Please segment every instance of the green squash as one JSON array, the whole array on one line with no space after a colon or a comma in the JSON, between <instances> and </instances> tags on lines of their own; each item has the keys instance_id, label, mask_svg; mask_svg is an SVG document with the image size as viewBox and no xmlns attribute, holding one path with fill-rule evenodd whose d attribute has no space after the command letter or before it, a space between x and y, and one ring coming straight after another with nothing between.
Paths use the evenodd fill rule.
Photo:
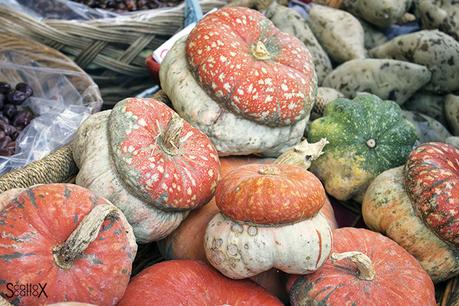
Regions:
<instances>
[{"instance_id":1,"label":"green squash","mask_svg":"<svg viewBox=\"0 0 459 306\"><path fill-rule=\"evenodd\" d=\"M376 96L369 94L361 94L352 100L339 98L327 104L323 117L311 122L308 138L309 142L315 142L325 137L330 143L324 148L324 154L312 163L311 171L319 177L324 184L327 192L338 200L347 200L353 198L360 202L366 189L373 179L385 170L399 166L405 163L406 159L417 139L414 126L403 118L401 110L398 104L392 101L382 100Z\"/></svg>"}]
</instances>

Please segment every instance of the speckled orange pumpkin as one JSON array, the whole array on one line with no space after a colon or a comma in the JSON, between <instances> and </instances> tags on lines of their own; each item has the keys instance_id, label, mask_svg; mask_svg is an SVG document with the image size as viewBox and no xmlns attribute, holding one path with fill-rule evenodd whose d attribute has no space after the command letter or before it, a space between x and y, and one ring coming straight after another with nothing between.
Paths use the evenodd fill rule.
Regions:
<instances>
[{"instance_id":1,"label":"speckled orange pumpkin","mask_svg":"<svg viewBox=\"0 0 459 306\"><path fill-rule=\"evenodd\" d=\"M286 164L276 164L264 165L255 164L239 167L227 174L217 187L216 196L216 202L222 214L236 221L249 222L257 224L281 224L297 222L311 217L318 212L325 202L326 198L325 191L319 179L309 172L300 167ZM273 197L277 198L274 202Z\"/></svg>"},{"instance_id":2,"label":"speckled orange pumpkin","mask_svg":"<svg viewBox=\"0 0 459 306\"><path fill-rule=\"evenodd\" d=\"M73 157L80 170L76 178L76 184L85 187L106 198L122 210L133 227L136 238L140 244L161 239L171 233L186 217L189 211L207 203L213 196L219 176L219 163L218 154L207 136L181 118L165 104L155 99L139 99L129 98L120 102L111 110L92 115L81 125L72 144Z\"/></svg>"},{"instance_id":3,"label":"speckled orange pumpkin","mask_svg":"<svg viewBox=\"0 0 459 306\"><path fill-rule=\"evenodd\" d=\"M259 12L244 8L224 8L204 18L188 36L186 47L187 58L195 77L215 100L235 113L260 123L272 126L289 125L305 117L311 111L308 99L314 90L314 83L315 73L310 53L305 50L305 46L296 38L281 31Z\"/></svg>"},{"instance_id":4,"label":"speckled orange pumpkin","mask_svg":"<svg viewBox=\"0 0 459 306\"><path fill-rule=\"evenodd\" d=\"M417 147L410 155L405 166L405 184L407 192L411 199L414 207L418 215L420 215L429 228L433 230L441 239L453 245L457 248L459 247L459 151L454 146L442 143L427 143Z\"/></svg>"},{"instance_id":5,"label":"speckled orange pumpkin","mask_svg":"<svg viewBox=\"0 0 459 306\"><path fill-rule=\"evenodd\" d=\"M9 294L8 283L19 284L46 284L45 290L47 297L43 295L39 298L32 295L14 296L9 299L16 305L42 305L46 303L69 301L77 301L100 305L116 305L124 293L129 281L131 268L137 249L132 229L119 209L106 200L79 186L67 184L53 184L49 185L40 185L23 190L13 190L0 195L0 293Z\"/></svg>"},{"instance_id":6,"label":"speckled orange pumpkin","mask_svg":"<svg viewBox=\"0 0 459 306\"><path fill-rule=\"evenodd\" d=\"M257 11L241 7L225 7L204 17L191 32L188 36L181 39L173 46L162 63L160 73L161 86L171 100L175 108L185 119L201 129L210 137L221 155L245 155L259 153L269 156L277 156L287 148L297 143L301 138L308 118L317 94L317 79L311 54L300 40L277 29L270 20Z\"/></svg>"}]
</instances>

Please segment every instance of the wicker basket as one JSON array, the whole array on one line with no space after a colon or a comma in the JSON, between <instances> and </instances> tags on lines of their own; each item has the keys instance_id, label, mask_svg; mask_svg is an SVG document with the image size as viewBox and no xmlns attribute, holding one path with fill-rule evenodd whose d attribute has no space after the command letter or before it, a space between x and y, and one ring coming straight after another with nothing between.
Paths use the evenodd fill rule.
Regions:
<instances>
[{"instance_id":1,"label":"wicker basket","mask_svg":"<svg viewBox=\"0 0 459 306\"><path fill-rule=\"evenodd\" d=\"M106 108L110 107L118 101L126 97L133 96L153 85L145 65L145 58L171 36L183 27L185 5L181 4L173 8L164 8L139 12L125 17L101 19L86 21L45 20L41 21L29 16L5 7L0 7L0 31L33 39L61 51L70 57L93 78L95 82L99 85ZM204 13L216 7L221 7L226 3L221 0L200 0Z\"/></svg>"},{"instance_id":2,"label":"wicker basket","mask_svg":"<svg viewBox=\"0 0 459 306\"><path fill-rule=\"evenodd\" d=\"M83 98L83 102L92 108L93 112L99 111L102 105L102 98L98 88L94 82L82 69L66 56L56 50L31 40L12 35L0 34L0 61L11 62L10 56L14 56L14 60L13 64L22 65L29 65L32 60L37 67L57 69L65 72L66 76ZM23 71L11 69L0 69L0 81L15 83L19 82L24 79L21 75ZM32 86L36 88L40 86Z\"/></svg>"}]
</instances>

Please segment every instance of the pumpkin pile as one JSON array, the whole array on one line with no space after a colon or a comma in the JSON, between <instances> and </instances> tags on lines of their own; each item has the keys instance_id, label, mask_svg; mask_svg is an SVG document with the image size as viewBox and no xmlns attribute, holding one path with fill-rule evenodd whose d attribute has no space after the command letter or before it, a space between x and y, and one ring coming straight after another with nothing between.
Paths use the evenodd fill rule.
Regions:
<instances>
[{"instance_id":1,"label":"pumpkin pile","mask_svg":"<svg viewBox=\"0 0 459 306\"><path fill-rule=\"evenodd\" d=\"M434 284L459 276L459 149L452 144L459 132L459 46L456 23L459 12L446 1L342 0L338 8L327 7L329 0L320 0L295 10L272 1L240 0L203 17L188 35L182 37L171 47L160 67L162 99L126 98L112 109L91 115L80 127L70 146L78 171L74 184L58 183L11 190L0 194L0 304L29 305L328 305L437 305ZM47 282L47 297L8 294L9 287ZM342 207L351 207L362 214L367 229L347 227L341 218ZM135 258L138 247L156 246L162 257L144 251L141 265ZM423 28L388 37L394 30L406 31L406 25L421 19ZM244 3L263 12L240 6Z\"/></svg>"}]
</instances>

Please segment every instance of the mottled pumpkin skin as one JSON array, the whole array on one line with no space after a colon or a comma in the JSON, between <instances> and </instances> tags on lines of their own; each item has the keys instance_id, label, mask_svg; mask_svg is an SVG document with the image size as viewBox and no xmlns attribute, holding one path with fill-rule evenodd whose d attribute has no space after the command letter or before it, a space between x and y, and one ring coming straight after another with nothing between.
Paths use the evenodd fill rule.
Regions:
<instances>
[{"instance_id":1,"label":"mottled pumpkin skin","mask_svg":"<svg viewBox=\"0 0 459 306\"><path fill-rule=\"evenodd\" d=\"M47 299L43 294L41 298L31 296L18 297L10 300L16 305L38 305L66 301L77 301L100 305L116 305L122 296L128 284L132 265L137 249L132 229L122 214L108 218L104 221L96 239L88 247L69 269L64 270L55 263L52 249L65 242L81 221L97 205L110 204L108 201L79 186L67 184L52 184L48 185L40 185L18 192L14 191L8 192L7 198L2 194L0 202L7 203L0 211L0 278L0 292L7 294L6 283L41 284L47 283L46 287Z\"/></svg>"},{"instance_id":2,"label":"mottled pumpkin skin","mask_svg":"<svg viewBox=\"0 0 459 306\"><path fill-rule=\"evenodd\" d=\"M341 228L333 231L334 238L332 252L339 252L360 251L371 259L376 274L374 279L370 281L359 279L356 265L347 259L332 263L329 258L320 270L312 274L298 277L291 289L290 296L292 305L315 305L334 306L351 305L360 306L419 305L432 306L436 305L434 287L432 281L416 260L400 246L388 238L368 230L352 228Z\"/></svg>"},{"instance_id":3,"label":"mottled pumpkin skin","mask_svg":"<svg viewBox=\"0 0 459 306\"><path fill-rule=\"evenodd\" d=\"M416 214L411 201L405 190L404 181L403 166L388 170L377 176L367 189L362 205L362 213L366 224L370 229L384 234L396 242L416 258L424 269L427 271L434 282L439 282L447 279L459 274L459 250L443 241L434 234Z\"/></svg>"},{"instance_id":4,"label":"mottled pumpkin skin","mask_svg":"<svg viewBox=\"0 0 459 306\"><path fill-rule=\"evenodd\" d=\"M193 76L186 58L186 36L176 42L161 64L160 76L162 89L166 92L176 110L182 117L208 135L218 152L220 156L257 154L272 157L277 157L287 149L300 141L303 136L309 116L288 126L271 127L245 118L228 110L210 97Z\"/></svg>"},{"instance_id":5,"label":"mottled pumpkin skin","mask_svg":"<svg viewBox=\"0 0 459 306\"><path fill-rule=\"evenodd\" d=\"M376 96L368 94L358 96L352 100L341 98L335 100L326 105L324 116L311 123L307 139L314 143L322 138L326 138L330 142L324 149L324 154L312 163L311 171L319 177L324 184L327 192L339 200L346 200L353 198L360 201L367 187L373 178L385 170L404 164L416 140L415 130L412 124L403 119L400 107L394 102L381 100Z\"/></svg>"},{"instance_id":6,"label":"mottled pumpkin skin","mask_svg":"<svg viewBox=\"0 0 459 306\"><path fill-rule=\"evenodd\" d=\"M74 159L79 169L79 172L76 178L76 184L88 188L97 194L106 198L123 211L126 217L133 228L137 242L142 243L158 240L163 238L173 231L184 220L188 213L184 211L164 211L141 200L129 192L119 176L111 155L108 134L108 122L110 111L104 111L93 115L83 122L78 130L75 138L72 144L72 150Z\"/></svg>"},{"instance_id":7,"label":"mottled pumpkin skin","mask_svg":"<svg viewBox=\"0 0 459 306\"><path fill-rule=\"evenodd\" d=\"M207 261L205 254L203 242L206 228L209 222L219 211L214 197L209 203L191 212L185 220L180 225L180 226L164 239L158 241L158 246L163 256L167 259L192 259L196 260ZM221 167L220 169L221 177L224 177L227 173L240 166L256 163L270 163L274 159L265 158L261 158L250 156L242 156L240 157L226 157L220 158Z\"/></svg>"},{"instance_id":8,"label":"mottled pumpkin skin","mask_svg":"<svg viewBox=\"0 0 459 306\"><path fill-rule=\"evenodd\" d=\"M405 184L407 192L411 199L416 212L426 224L431 229L443 240L451 244L458 249L459 245L459 151L454 146L442 143L428 143L417 147L410 155L405 166Z\"/></svg>"},{"instance_id":9,"label":"mottled pumpkin skin","mask_svg":"<svg viewBox=\"0 0 459 306\"><path fill-rule=\"evenodd\" d=\"M119 175L130 191L144 201L164 210L183 210L192 209L207 203L213 196L219 177L219 163L218 154L207 136L186 122L178 135L179 141L177 152L171 153L161 144L168 124L175 112L163 103L153 99L126 99L116 104L110 115L108 127L112 155Z\"/></svg>"},{"instance_id":10,"label":"mottled pumpkin skin","mask_svg":"<svg viewBox=\"0 0 459 306\"><path fill-rule=\"evenodd\" d=\"M167 259L188 259L199 260L207 262L204 246L204 238L207 225L210 221L219 211L214 198L209 203L198 209L191 212L187 218L182 222L178 228L164 239L157 242L161 254ZM283 300L286 298L285 283L285 273L273 269L250 278L255 282L270 292ZM269 163L274 160L267 158L245 157L224 157L220 159L221 167L221 177L225 176L227 173L240 166L255 163ZM320 211L326 218L332 230L337 228L333 208L327 198Z\"/></svg>"},{"instance_id":11,"label":"mottled pumpkin skin","mask_svg":"<svg viewBox=\"0 0 459 306\"><path fill-rule=\"evenodd\" d=\"M325 191L320 181L311 173L301 167L285 164L273 164L267 165L253 164L239 167L226 174L219 183L215 196L217 205L222 213L234 220L259 224L283 224L301 221L315 215L323 205L326 199Z\"/></svg>"},{"instance_id":12,"label":"mottled pumpkin skin","mask_svg":"<svg viewBox=\"0 0 459 306\"><path fill-rule=\"evenodd\" d=\"M136 305L140 306L161 305L200 305L204 306L223 305L274 305L279 306L283 304L280 301L257 285L250 281L239 281L231 280L226 278L210 267L202 262L190 260L174 260L159 263L147 268L132 279L119 306L129 306Z\"/></svg>"},{"instance_id":13,"label":"mottled pumpkin skin","mask_svg":"<svg viewBox=\"0 0 459 306\"><path fill-rule=\"evenodd\" d=\"M240 7L226 7L203 18L191 32L187 39L186 48L187 59L192 73L208 94L218 103L234 113L261 124L275 127L291 125L309 115L315 100L317 81L311 54L300 40L293 36L282 32L268 19L257 11ZM267 53L260 58L255 51L259 41L263 44Z\"/></svg>"},{"instance_id":14,"label":"mottled pumpkin skin","mask_svg":"<svg viewBox=\"0 0 459 306\"><path fill-rule=\"evenodd\" d=\"M207 227L204 243L207 258L210 263L228 278L239 279L251 277L274 268L292 274L304 274L311 273L319 268L328 257L330 252L332 239L331 229L323 215L319 212L316 216L297 223L274 226L267 226L238 222L226 217L219 212L209 223Z\"/></svg>"}]
</instances>

